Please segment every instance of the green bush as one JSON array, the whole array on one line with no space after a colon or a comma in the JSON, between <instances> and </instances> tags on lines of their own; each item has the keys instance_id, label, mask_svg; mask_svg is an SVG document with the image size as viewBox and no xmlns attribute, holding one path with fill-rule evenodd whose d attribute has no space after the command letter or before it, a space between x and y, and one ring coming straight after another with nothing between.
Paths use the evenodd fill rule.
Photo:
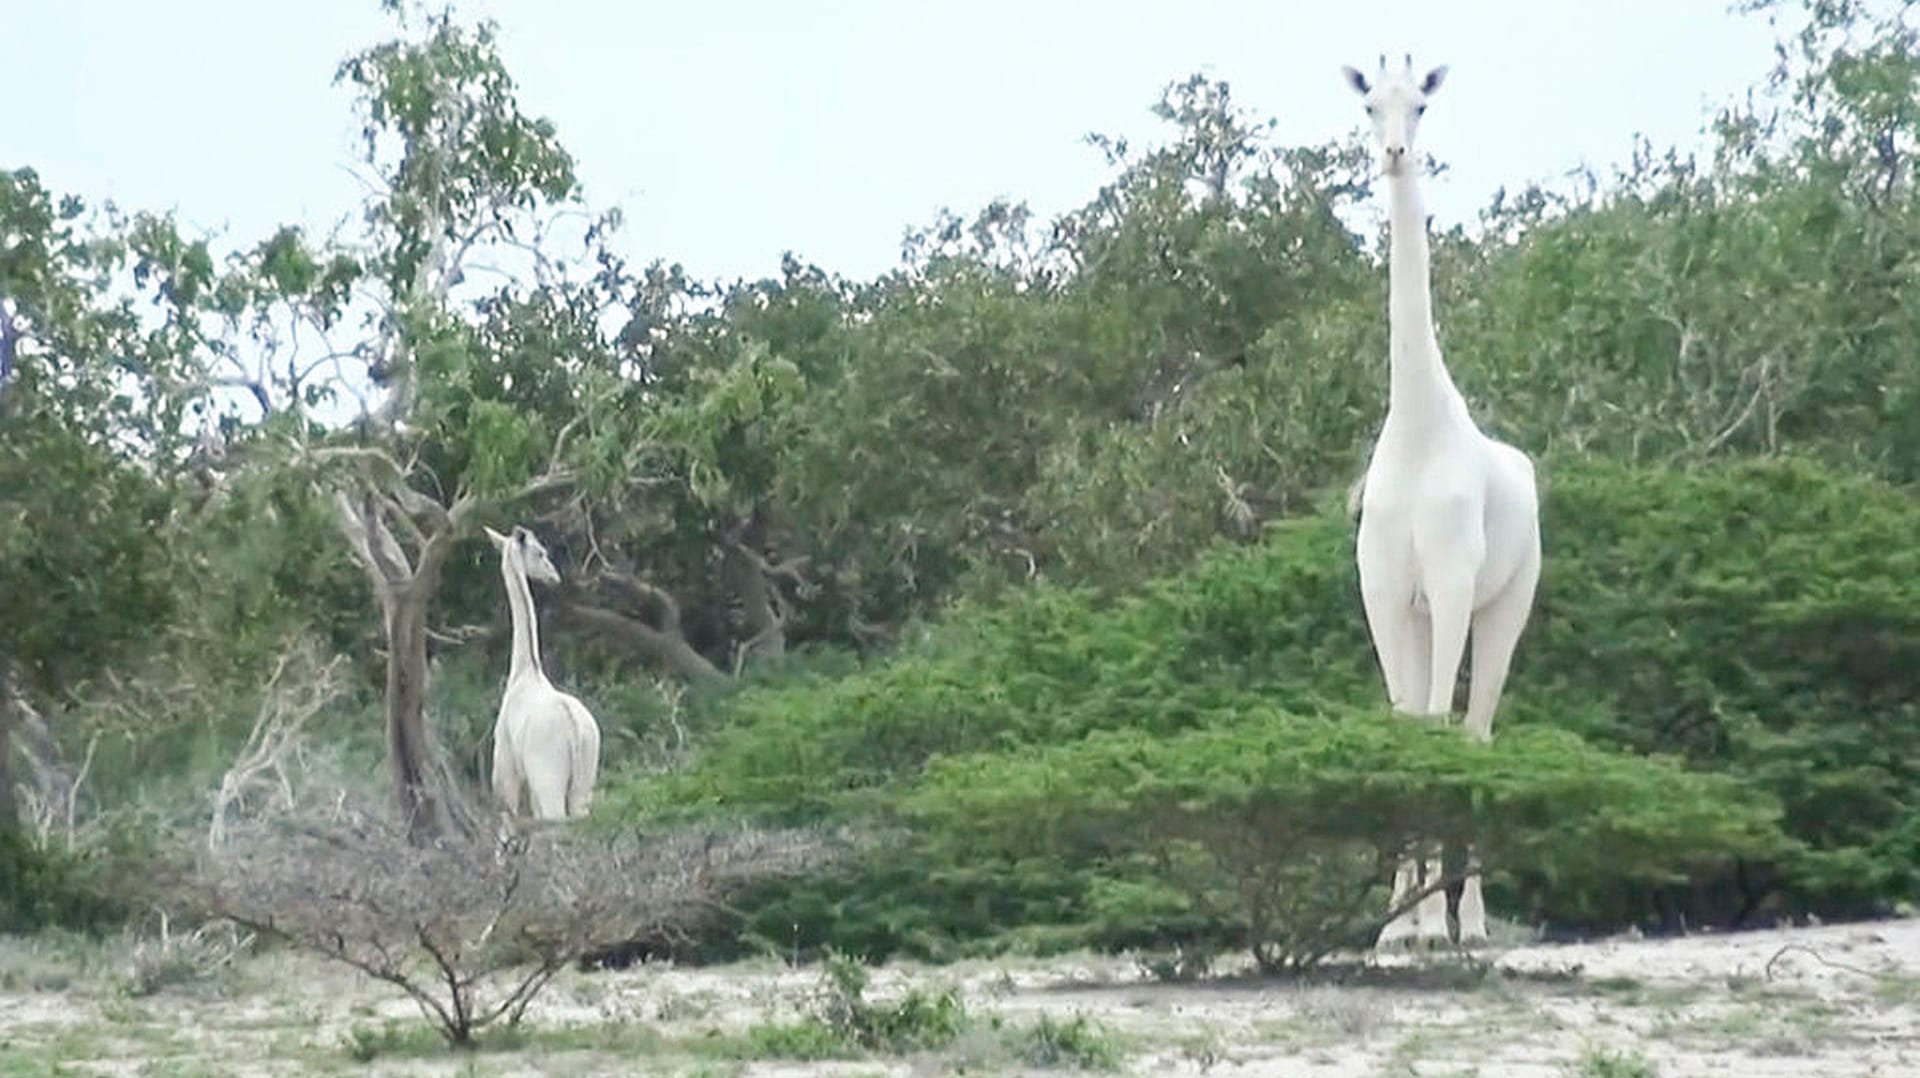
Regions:
<instances>
[{"instance_id":1,"label":"green bush","mask_svg":"<svg viewBox=\"0 0 1920 1078\"><path fill-rule=\"evenodd\" d=\"M1548 562L1536 619L1520 649L1507 724L1564 724L1599 744L1631 751L1680 753L1694 767L1727 773L1780 799L1786 831L1804 845L1778 863L1742 866L1742 882L1709 905L1696 895L1690 914L1702 921L1738 921L1769 900L1830 916L1867 914L1920 889L1920 795L1920 566L1920 508L1909 494L1882 483L1791 460L1692 471L1591 464L1554 470L1545 510ZM1633 895L1590 913L1609 920L1633 918Z\"/></svg>"},{"instance_id":2,"label":"green bush","mask_svg":"<svg viewBox=\"0 0 1920 1078\"><path fill-rule=\"evenodd\" d=\"M1264 969L1310 967L1336 949L1366 942L1385 920L1387 883L1398 860L1421 844L1470 843L1493 871L1528 870L1571 890L1615 879L1670 880L1689 867L1772 853L1781 846L1769 801L1725 777L1686 772L1668 761L1637 759L1596 749L1564 731L1522 728L1489 745L1472 744L1455 732L1367 712L1311 719L1258 708L1202 729L1162 739L1131 731L1097 734L1068 745L942 761L906 809L958 864L980 853L1050 854L1082 861L1094 873L1111 864L1137 863L1168 889L1235 928Z\"/></svg>"},{"instance_id":3,"label":"green bush","mask_svg":"<svg viewBox=\"0 0 1920 1078\"><path fill-rule=\"evenodd\" d=\"M1084 1014L1076 1014L1066 1020L1057 1020L1043 1011L1032 1024L1013 1031L1009 1037L1018 1058L1031 1066L1047 1068L1071 1067L1077 1069L1107 1071L1119 1069L1124 1057L1123 1049L1116 1034L1110 1028Z\"/></svg>"},{"instance_id":4,"label":"green bush","mask_svg":"<svg viewBox=\"0 0 1920 1078\"><path fill-rule=\"evenodd\" d=\"M92 930L118 915L117 907L89 885L82 862L57 850L38 846L22 831L0 826L0 933L27 933L50 927Z\"/></svg>"},{"instance_id":5,"label":"green bush","mask_svg":"<svg viewBox=\"0 0 1920 1078\"><path fill-rule=\"evenodd\" d=\"M1216 549L1187 572L1118 597L1041 585L999 604L965 606L888 660L847 676L770 683L735 694L691 771L608 792L614 817L722 811L777 818L858 820L893 838L830 878L779 883L748 910L748 929L784 952L829 944L875 957L900 949L931 956L961 953L988 938L1035 947L1246 941L1245 902L1200 902L1168 880L1206 878L1189 863L1175 874L1154 862L1176 848L1204 862L1212 837L1149 849L1109 840L1139 836L1138 819L1082 800L1134 788L1087 776L1104 753L1162 754L1173 774L1196 752L1190 798L1222 810L1241 756L1280 768L1250 816L1193 815L1185 826L1256 832L1273 857L1332 890L1317 900L1369 911L1340 930L1363 931L1376 903L1364 894L1387 831L1351 832L1358 823L1479 831L1500 857L1489 900L1518 916L1596 928L1683 916L1696 923L1738 924L1768 909L1866 913L1913 893L1920 850L1920 548L1920 508L1895 488L1790 460L1694 470L1551 462L1544 468L1546 572L1488 753L1450 742L1401 741L1402 727L1375 724L1382 694L1353 579L1350 523L1337 507L1276 526L1261 544ZM1049 799L1082 813L1068 830L1025 845L987 834L961 779L970 773L981 791L1024 789L1029 799L1005 823L1028 832L1050 819ZM1318 732L1285 754L1240 741L1263 729ZM1765 842L1752 812L1777 801L1788 842ZM1351 754L1345 794L1319 751ZM1268 892L1298 893L1300 880L1274 879ZM934 796L968 808L940 814ZM1217 878L1216 899L1238 884Z\"/></svg>"}]
</instances>

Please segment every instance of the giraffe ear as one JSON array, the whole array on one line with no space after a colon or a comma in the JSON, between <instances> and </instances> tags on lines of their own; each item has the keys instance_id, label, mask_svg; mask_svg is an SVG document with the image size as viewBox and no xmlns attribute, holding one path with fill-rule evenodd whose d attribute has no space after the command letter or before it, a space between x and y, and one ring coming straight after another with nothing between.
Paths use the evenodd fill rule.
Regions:
<instances>
[{"instance_id":1,"label":"giraffe ear","mask_svg":"<svg viewBox=\"0 0 1920 1078\"><path fill-rule=\"evenodd\" d=\"M1342 66L1342 73L1356 92L1363 94L1369 92L1370 86L1365 76L1358 70L1350 66Z\"/></svg>"},{"instance_id":2,"label":"giraffe ear","mask_svg":"<svg viewBox=\"0 0 1920 1078\"><path fill-rule=\"evenodd\" d=\"M495 547L504 549L508 541L507 537L490 528L483 525L483 530L487 537Z\"/></svg>"},{"instance_id":3,"label":"giraffe ear","mask_svg":"<svg viewBox=\"0 0 1920 1078\"><path fill-rule=\"evenodd\" d=\"M1421 93L1428 95L1433 94L1442 84L1448 72L1448 65L1440 65L1427 73L1421 84Z\"/></svg>"}]
</instances>

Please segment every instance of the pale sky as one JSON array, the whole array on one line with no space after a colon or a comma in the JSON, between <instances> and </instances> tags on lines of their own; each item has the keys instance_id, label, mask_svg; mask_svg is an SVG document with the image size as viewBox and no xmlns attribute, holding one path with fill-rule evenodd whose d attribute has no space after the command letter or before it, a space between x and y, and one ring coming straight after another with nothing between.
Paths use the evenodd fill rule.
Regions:
<instances>
[{"instance_id":1,"label":"pale sky","mask_svg":"<svg viewBox=\"0 0 1920 1078\"><path fill-rule=\"evenodd\" d=\"M1171 131L1147 112L1163 85L1198 71L1229 80L1242 107L1278 119L1281 142L1315 143L1359 129L1362 111L1338 70L1411 50L1417 66L1446 62L1452 71L1421 125L1422 146L1452 167L1428 194L1440 225L1471 219L1498 186L1556 179L1583 162L1601 168L1626 159L1636 131L1663 146L1696 147L1711 111L1765 76L1774 34L1760 17L1730 15L1723 0L1341 0L1337 3L1230 0L1062 2L991 0L696 0L461 0L455 8L499 21L502 51L528 111L554 119L597 208L619 206L628 217L623 244L634 261L678 260L699 278L772 275L784 250L851 277L870 277L896 265L903 229L927 223L942 206L967 213L1000 196L1026 200L1043 219L1087 201L1108 173L1085 133L1121 134L1140 145ZM49 187L133 209L176 210L184 222L248 244L285 222L323 230L358 206L352 98L330 80L341 58L390 35L376 0L7 0L0 46L0 168L35 167Z\"/></svg>"}]
</instances>

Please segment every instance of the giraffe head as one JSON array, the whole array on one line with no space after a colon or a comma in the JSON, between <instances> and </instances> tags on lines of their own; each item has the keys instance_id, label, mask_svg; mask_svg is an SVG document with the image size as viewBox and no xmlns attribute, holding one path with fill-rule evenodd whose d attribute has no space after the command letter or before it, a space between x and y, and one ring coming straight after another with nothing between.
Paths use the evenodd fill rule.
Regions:
<instances>
[{"instance_id":1,"label":"giraffe head","mask_svg":"<svg viewBox=\"0 0 1920 1078\"><path fill-rule=\"evenodd\" d=\"M549 584L558 584L561 579L544 546L530 530L522 526L516 526L510 535L503 535L490 528L483 529L490 540L502 553L503 557L515 558L528 578Z\"/></svg>"},{"instance_id":2,"label":"giraffe head","mask_svg":"<svg viewBox=\"0 0 1920 1078\"><path fill-rule=\"evenodd\" d=\"M1399 175L1411 159L1419 120L1426 108L1428 98L1438 90L1448 72L1445 65L1434 68L1423 75L1416 74L1409 54L1400 70L1391 70L1382 54L1378 74L1371 79L1353 67L1344 67L1343 72L1351 86L1362 96L1381 156L1383 171L1389 175Z\"/></svg>"}]
</instances>

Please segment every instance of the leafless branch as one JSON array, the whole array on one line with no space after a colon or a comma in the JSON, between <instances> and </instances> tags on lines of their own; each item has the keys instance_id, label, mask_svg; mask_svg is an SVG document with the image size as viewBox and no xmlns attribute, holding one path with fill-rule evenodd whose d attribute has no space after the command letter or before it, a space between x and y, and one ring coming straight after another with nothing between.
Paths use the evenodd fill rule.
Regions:
<instances>
[{"instance_id":1,"label":"leafless branch","mask_svg":"<svg viewBox=\"0 0 1920 1078\"><path fill-rule=\"evenodd\" d=\"M467 1044L478 1030L499 1020L515 1021L557 970L587 953L688 923L709 910L732 888L769 874L794 871L827 856L819 836L797 832L681 833L641 840L580 835L559 829L411 844L406 829L369 816L352 815L337 823L286 820L237 828L223 847L209 855L194 886L206 909L263 936L272 936L361 970L404 991L451 1044Z\"/></svg>"},{"instance_id":2,"label":"leafless branch","mask_svg":"<svg viewBox=\"0 0 1920 1078\"><path fill-rule=\"evenodd\" d=\"M281 654L267 683L255 721L234 765L226 772L217 791L207 839L209 849L217 849L226 841L230 812L269 772L276 781L271 807L291 810L295 796L286 768L288 758L298 750L298 740L305 724L329 705L343 690L339 675L344 659L336 655L322 664L311 644L302 644Z\"/></svg>"}]
</instances>

